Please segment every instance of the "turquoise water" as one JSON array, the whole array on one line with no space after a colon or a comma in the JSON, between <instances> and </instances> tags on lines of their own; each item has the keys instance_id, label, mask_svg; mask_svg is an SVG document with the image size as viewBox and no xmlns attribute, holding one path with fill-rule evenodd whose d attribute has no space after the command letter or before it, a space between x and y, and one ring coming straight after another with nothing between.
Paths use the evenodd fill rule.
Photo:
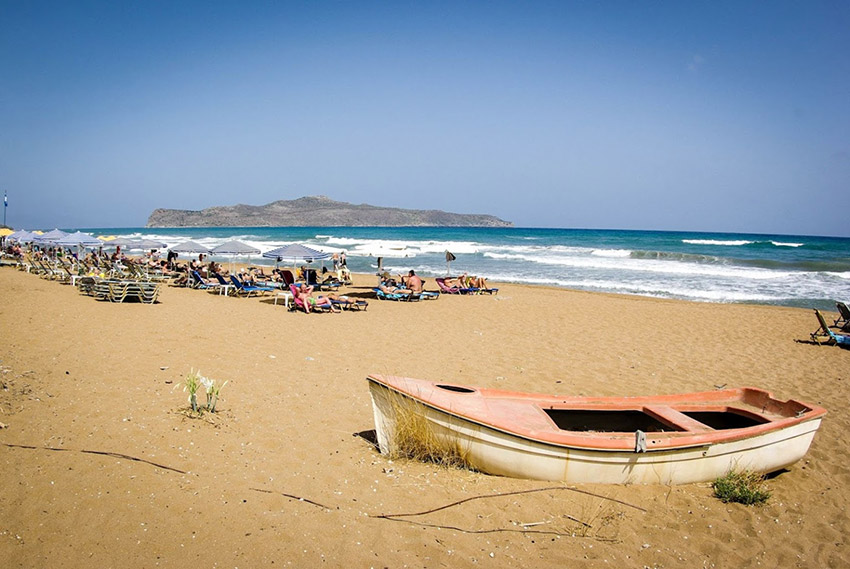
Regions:
<instances>
[{"instance_id":1,"label":"turquoise water","mask_svg":"<svg viewBox=\"0 0 850 569\"><path fill-rule=\"evenodd\" d=\"M266 251L288 243L301 243L324 251L346 251L353 272L375 273L378 257L383 257L383 266L392 273L413 269L425 277L446 275L445 250L457 256L451 264L451 272L483 275L495 281L550 285L586 290L701 301L751 303L834 309L835 300L850 301L850 239L806 236L605 230L513 228L479 228L288 227L282 228L91 228L84 231L121 236L158 239L172 246L189 239L213 247L234 238ZM251 262L273 264L259 255L251 258Z\"/></svg>"}]
</instances>

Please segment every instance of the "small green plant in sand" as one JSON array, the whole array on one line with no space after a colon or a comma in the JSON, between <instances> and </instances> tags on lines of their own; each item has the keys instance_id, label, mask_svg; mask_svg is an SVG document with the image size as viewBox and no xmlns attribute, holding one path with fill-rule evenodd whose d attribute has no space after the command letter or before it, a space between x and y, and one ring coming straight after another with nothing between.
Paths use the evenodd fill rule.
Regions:
<instances>
[{"instance_id":1,"label":"small green plant in sand","mask_svg":"<svg viewBox=\"0 0 850 569\"><path fill-rule=\"evenodd\" d=\"M184 385L184 392L188 391L189 395L188 400L191 406L193 412L198 412L197 397L197 392L201 384L200 382L201 374L193 369L187 374Z\"/></svg>"},{"instance_id":2,"label":"small green plant in sand","mask_svg":"<svg viewBox=\"0 0 850 569\"><path fill-rule=\"evenodd\" d=\"M217 385L214 379L204 377L200 379L206 390L206 405L209 412L214 413L221 389L229 382L225 381L221 385Z\"/></svg>"},{"instance_id":3,"label":"small green plant in sand","mask_svg":"<svg viewBox=\"0 0 850 569\"><path fill-rule=\"evenodd\" d=\"M459 441L450 437L438 435L425 415L425 408L420 404L398 395L389 400L393 410L394 422L391 458L401 458L429 462L449 468L466 469L473 469L468 459L468 450L462 447Z\"/></svg>"},{"instance_id":4,"label":"small green plant in sand","mask_svg":"<svg viewBox=\"0 0 850 569\"><path fill-rule=\"evenodd\" d=\"M726 475L715 480L713 486L715 496L724 502L736 502L748 505L765 503L770 496L770 492L764 487L765 479L764 475L753 471L743 470L745 471L731 471Z\"/></svg>"},{"instance_id":5,"label":"small green plant in sand","mask_svg":"<svg viewBox=\"0 0 850 569\"><path fill-rule=\"evenodd\" d=\"M201 375L200 370L196 371L193 368L186 377L184 384L184 391L189 393L188 400L194 413L202 413L206 411L214 414L219 397L221 389L229 382L225 381L218 386L215 380ZM197 392L203 385L206 395L206 406L199 406L197 400Z\"/></svg>"}]
</instances>

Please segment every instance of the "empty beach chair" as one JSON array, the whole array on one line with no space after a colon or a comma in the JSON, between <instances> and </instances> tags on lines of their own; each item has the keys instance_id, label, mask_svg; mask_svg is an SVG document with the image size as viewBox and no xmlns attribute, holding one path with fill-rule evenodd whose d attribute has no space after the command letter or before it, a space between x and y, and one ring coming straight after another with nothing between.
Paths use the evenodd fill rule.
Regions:
<instances>
[{"instance_id":1,"label":"empty beach chair","mask_svg":"<svg viewBox=\"0 0 850 569\"><path fill-rule=\"evenodd\" d=\"M836 302L836 307L839 313L839 317L834 322L833 326L838 327L842 330L850 330L850 308L848 308L847 304L843 302Z\"/></svg>"}]
</instances>

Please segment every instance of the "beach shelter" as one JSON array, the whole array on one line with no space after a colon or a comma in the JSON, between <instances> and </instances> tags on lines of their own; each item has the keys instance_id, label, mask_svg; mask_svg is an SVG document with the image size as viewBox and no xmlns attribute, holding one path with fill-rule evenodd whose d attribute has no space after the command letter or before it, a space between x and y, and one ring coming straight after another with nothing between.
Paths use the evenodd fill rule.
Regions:
<instances>
[{"instance_id":1,"label":"beach shelter","mask_svg":"<svg viewBox=\"0 0 850 569\"><path fill-rule=\"evenodd\" d=\"M77 258L79 259L83 250L88 247L100 247L103 243L101 240L89 234L78 231L54 241L55 245L62 247L77 247L78 249Z\"/></svg>"},{"instance_id":2,"label":"beach shelter","mask_svg":"<svg viewBox=\"0 0 850 569\"><path fill-rule=\"evenodd\" d=\"M6 227L2 227L4 228L0 228L0 237L5 237L14 233L14 230L11 229Z\"/></svg>"},{"instance_id":3,"label":"beach shelter","mask_svg":"<svg viewBox=\"0 0 850 569\"><path fill-rule=\"evenodd\" d=\"M32 241L36 235L34 233L24 230L19 230L6 237L7 241L14 242L22 243L27 242L32 242Z\"/></svg>"},{"instance_id":4,"label":"beach shelter","mask_svg":"<svg viewBox=\"0 0 850 569\"><path fill-rule=\"evenodd\" d=\"M171 250L176 253L199 254L210 254L210 249L193 241L190 240L172 247Z\"/></svg>"},{"instance_id":5,"label":"beach shelter","mask_svg":"<svg viewBox=\"0 0 850 569\"><path fill-rule=\"evenodd\" d=\"M223 256L228 255L251 255L260 253L259 249L236 240L231 240L210 250L210 254Z\"/></svg>"},{"instance_id":6,"label":"beach shelter","mask_svg":"<svg viewBox=\"0 0 850 569\"><path fill-rule=\"evenodd\" d=\"M249 256L260 253L260 250L250 245L241 242L237 240L231 240L216 247L209 251L211 255L220 256L228 256L232 259L230 261L231 267L230 272L233 272L234 259L236 256L245 255Z\"/></svg>"},{"instance_id":7,"label":"beach shelter","mask_svg":"<svg viewBox=\"0 0 850 569\"><path fill-rule=\"evenodd\" d=\"M57 245L65 247L71 247L75 246L84 248L87 247L100 247L103 243L101 240L89 234L78 231L67 235L53 242Z\"/></svg>"},{"instance_id":8,"label":"beach shelter","mask_svg":"<svg viewBox=\"0 0 850 569\"><path fill-rule=\"evenodd\" d=\"M43 234L37 235L33 238L33 242L40 244L53 244L60 239L68 235L68 233L61 230L58 228Z\"/></svg>"},{"instance_id":9,"label":"beach shelter","mask_svg":"<svg viewBox=\"0 0 850 569\"><path fill-rule=\"evenodd\" d=\"M136 241L136 239L125 237L114 237L109 240L104 242L104 247L111 248L115 248L120 247L124 248Z\"/></svg>"},{"instance_id":10,"label":"beach shelter","mask_svg":"<svg viewBox=\"0 0 850 569\"><path fill-rule=\"evenodd\" d=\"M287 262L291 260L291 266L295 268L296 263L300 261L308 263L312 263L315 260L322 260L331 257L331 253L322 252L300 244L289 244L263 253L263 257L276 259L276 263L282 261Z\"/></svg>"},{"instance_id":11,"label":"beach shelter","mask_svg":"<svg viewBox=\"0 0 850 569\"><path fill-rule=\"evenodd\" d=\"M300 244L290 244L265 252L262 256L266 258L273 258L279 260L287 261L291 260L294 266L299 260L310 264L315 260L328 259L331 255L330 253L322 252Z\"/></svg>"},{"instance_id":12,"label":"beach shelter","mask_svg":"<svg viewBox=\"0 0 850 569\"><path fill-rule=\"evenodd\" d=\"M128 250L153 250L165 248L167 244L163 242L150 239L136 239L128 242L124 247Z\"/></svg>"}]
</instances>

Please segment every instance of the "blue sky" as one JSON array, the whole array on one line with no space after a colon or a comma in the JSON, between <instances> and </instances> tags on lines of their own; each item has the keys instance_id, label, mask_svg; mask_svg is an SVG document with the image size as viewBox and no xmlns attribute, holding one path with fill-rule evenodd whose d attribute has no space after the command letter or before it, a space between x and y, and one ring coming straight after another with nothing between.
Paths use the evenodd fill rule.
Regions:
<instances>
[{"instance_id":1,"label":"blue sky","mask_svg":"<svg viewBox=\"0 0 850 569\"><path fill-rule=\"evenodd\" d=\"M523 226L753 232L850 236L850 3L846 2L243 2L52 2L0 0L0 189L9 192L8 224L17 228L142 226L154 208L200 209L216 205L253 204L320 194L354 203L493 214Z\"/></svg>"}]
</instances>

